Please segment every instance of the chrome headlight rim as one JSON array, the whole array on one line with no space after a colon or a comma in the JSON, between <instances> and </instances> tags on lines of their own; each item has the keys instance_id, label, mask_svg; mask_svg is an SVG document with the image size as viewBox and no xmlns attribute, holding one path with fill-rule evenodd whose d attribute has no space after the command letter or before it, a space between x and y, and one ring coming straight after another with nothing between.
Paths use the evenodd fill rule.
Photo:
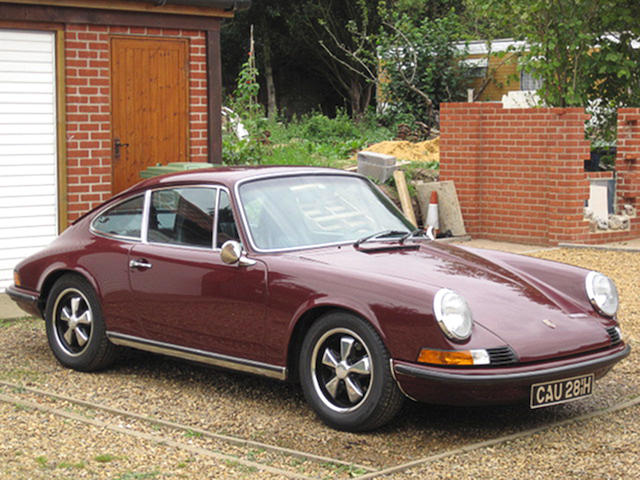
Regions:
<instances>
[{"instance_id":1,"label":"chrome headlight rim","mask_svg":"<svg viewBox=\"0 0 640 480\"><path fill-rule=\"evenodd\" d=\"M435 318L439 326L447 338L456 342L462 342L467 340L471 335L473 327L473 319L470 308L464 297L451 289L442 288L435 294L433 301L433 309ZM454 328L453 329L444 312L444 303L447 298L451 298L451 296L455 296L463 302L464 308L468 317L466 331L461 332Z\"/></svg>"},{"instance_id":2,"label":"chrome headlight rim","mask_svg":"<svg viewBox=\"0 0 640 480\"><path fill-rule=\"evenodd\" d=\"M597 271L590 271L585 278L585 288L588 300L597 312L608 317L613 317L616 315L619 305L619 297L615 283L607 276ZM598 281L603 279L609 284L612 295L603 302L601 300L601 293L598 293L596 285ZM612 306L607 306L608 300L612 300Z\"/></svg>"}]
</instances>

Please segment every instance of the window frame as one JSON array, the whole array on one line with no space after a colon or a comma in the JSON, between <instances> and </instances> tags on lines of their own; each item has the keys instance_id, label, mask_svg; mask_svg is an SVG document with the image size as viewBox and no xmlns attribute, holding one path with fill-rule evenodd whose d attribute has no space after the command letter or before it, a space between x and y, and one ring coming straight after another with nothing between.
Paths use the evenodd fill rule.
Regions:
<instances>
[{"instance_id":1,"label":"window frame","mask_svg":"<svg viewBox=\"0 0 640 480\"><path fill-rule=\"evenodd\" d=\"M123 240L135 243L139 243L143 240L146 206L146 192L139 192L131 195L112 205L105 206L104 208L100 209L91 221L90 226L90 232L98 236ZM113 234L96 229L95 224L101 216L129 201L136 199L138 197L142 197L143 201L141 216L142 214L140 229L140 237L134 237L123 235Z\"/></svg>"},{"instance_id":2,"label":"window frame","mask_svg":"<svg viewBox=\"0 0 640 480\"><path fill-rule=\"evenodd\" d=\"M178 185L164 186L148 189L143 192L136 192L125 198L111 205L105 206L99 210L91 222L90 227L90 232L96 235L107 238L121 240L132 243L139 243L147 245L181 248L202 251L220 251L222 248L216 247L217 241L220 197L223 190L229 197L233 218L240 238L242 238L242 232L241 228L243 225L239 220L234 208L234 198L229 188L222 185L200 184L187 184L185 185ZM185 189L186 188L205 188L215 190L215 208L212 229L213 227L212 244L210 247L195 246L167 243L156 242L148 240L149 223L149 218L151 207L151 196L153 192L167 190ZM112 209L139 196L143 196L143 206L140 238L111 234L97 230L94 226L94 224L100 216Z\"/></svg>"},{"instance_id":3,"label":"window frame","mask_svg":"<svg viewBox=\"0 0 640 480\"><path fill-rule=\"evenodd\" d=\"M197 185L180 185L166 186L150 189L145 192L145 214L143 218L142 233L142 243L148 245L153 245L174 247L211 251L220 250L219 248L215 248L217 237L218 207L219 207L220 191L225 188L217 185ZM205 188L211 190L215 190L215 196L214 213L212 227L212 244L208 247L203 246L180 244L170 243L166 243L155 241L149 241L148 237L149 227L149 218L151 211L151 197L153 193L166 190L175 190L188 189L190 188Z\"/></svg>"}]
</instances>

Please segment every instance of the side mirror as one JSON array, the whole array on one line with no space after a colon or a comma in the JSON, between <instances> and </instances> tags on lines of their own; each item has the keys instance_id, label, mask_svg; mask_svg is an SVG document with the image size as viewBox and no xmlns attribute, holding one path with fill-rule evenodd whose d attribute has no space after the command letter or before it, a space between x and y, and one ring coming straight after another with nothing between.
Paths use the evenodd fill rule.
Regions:
<instances>
[{"instance_id":1,"label":"side mirror","mask_svg":"<svg viewBox=\"0 0 640 480\"><path fill-rule=\"evenodd\" d=\"M244 252L240 243L234 240L228 240L222 245L220 253L221 260L226 264L231 265L237 264L241 266L249 266L253 265L257 262L246 257Z\"/></svg>"}]
</instances>

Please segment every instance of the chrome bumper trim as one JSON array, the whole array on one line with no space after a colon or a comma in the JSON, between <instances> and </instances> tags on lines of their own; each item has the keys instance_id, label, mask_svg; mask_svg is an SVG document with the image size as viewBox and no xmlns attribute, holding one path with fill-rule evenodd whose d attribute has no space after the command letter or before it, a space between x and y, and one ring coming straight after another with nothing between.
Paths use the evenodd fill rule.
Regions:
<instances>
[{"instance_id":1,"label":"chrome bumper trim","mask_svg":"<svg viewBox=\"0 0 640 480\"><path fill-rule=\"evenodd\" d=\"M445 383L450 383L488 386L513 382L532 382L543 381L551 376L560 378L564 376L569 377L582 372L592 371L598 369L610 367L630 354L630 346L626 345L624 349L611 355L606 356L561 366L531 371L501 374L482 374L474 375L469 369L464 372L457 371L447 372L430 370L428 366L417 366L393 362L393 368L396 374L403 374L423 380Z\"/></svg>"},{"instance_id":2,"label":"chrome bumper trim","mask_svg":"<svg viewBox=\"0 0 640 480\"><path fill-rule=\"evenodd\" d=\"M106 332L108 339L114 344L167 355L183 359L189 360L225 368L259 375L280 380L286 380L287 376L287 368L264 363L205 351L146 339L115 332Z\"/></svg>"}]
</instances>

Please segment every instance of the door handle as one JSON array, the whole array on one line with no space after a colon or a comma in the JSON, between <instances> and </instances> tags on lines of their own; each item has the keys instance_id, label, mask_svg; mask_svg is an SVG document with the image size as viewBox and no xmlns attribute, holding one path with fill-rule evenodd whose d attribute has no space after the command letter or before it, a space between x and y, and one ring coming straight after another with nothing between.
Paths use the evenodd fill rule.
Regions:
<instances>
[{"instance_id":1,"label":"door handle","mask_svg":"<svg viewBox=\"0 0 640 480\"><path fill-rule=\"evenodd\" d=\"M148 263L146 260L142 259L137 259L139 260L131 260L129 263L129 267L132 269L136 268L139 269L148 269L152 268L152 264Z\"/></svg>"},{"instance_id":2,"label":"door handle","mask_svg":"<svg viewBox=\"0 0 640 480\"><path fill-rule=\"evenodd\" d=\"M120 139L115 137L114 142L114 158L118 160L121 156L121 148L126 147L130 146L129 145L128 143L121 143Z\"/></svg>"}]
</instances>

